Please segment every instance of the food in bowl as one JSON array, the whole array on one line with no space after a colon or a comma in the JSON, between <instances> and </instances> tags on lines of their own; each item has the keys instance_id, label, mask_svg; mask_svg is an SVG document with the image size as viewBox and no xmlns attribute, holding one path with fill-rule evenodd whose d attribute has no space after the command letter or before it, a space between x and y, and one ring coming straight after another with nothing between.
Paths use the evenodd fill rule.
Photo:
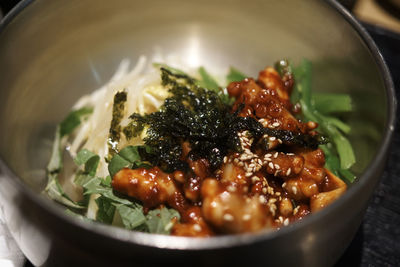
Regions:
<instances>
[{"instance_id":1,"label":"food in bowl","mask_svg":"<svg viewBox=\"0 0 400 267\"><path fill-rule=\"evenodd\" d=\"M259 231L265 229L279 229L327 206L343 194L348 186L339 177L351 182L356 178L349 169L356 162L351 145L345 136L350 130L348 124L330 114L351 112L351 98L344 94L311 94L311 63L305 59L296 69L286 60L279 61L275 66L260 71L257 79L250 78L232 67L227 77L227 86L223 87L202 67L195 71L190 69L183 71L165 64L156 63L151 71L144 73L145 59L141 58L134 69L128 73L128 64L124 61L109 83L91 94L80 98L67 118L57 127L52 156L47 169L49 179L45 192L51 198L68 207L68 213L87 219L123 227L132 230L181 236L208 236Z\"/></svg>"}]
</instances>

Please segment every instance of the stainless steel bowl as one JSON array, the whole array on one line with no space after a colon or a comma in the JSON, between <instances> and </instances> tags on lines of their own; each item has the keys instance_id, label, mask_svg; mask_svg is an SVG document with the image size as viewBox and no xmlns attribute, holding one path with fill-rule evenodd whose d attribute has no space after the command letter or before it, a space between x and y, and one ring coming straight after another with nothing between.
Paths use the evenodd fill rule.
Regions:
<instances>
[{"instance_id":1,"label":"stainless steel bowl","mask_svg":"<svg viewBox=\"0 0 400 267\"><path fill-rule=\"evenodd\" d=\"M268 1L264 0L242 1L183 1L79 0L24 0L0 24L0 166L5 175L0 179L1 205L10 230L25 254L33 264L53 266L96 266L175 264L205 265L244 264L282 266L321 266L332 265L346 248L360 224L370 197L380 178L393 132L396 103L393 86L387 67L372 40L351 15L334 1ZM349 120L354 130L350 137L358 159L353 171L360 176L344 196L322 211L277 232L239 235L199 239L142 234L94 223L88 223L66 216L60 207L39 195L45 183L45 168L49 155L51 139L56 125L80 96L93 90L110 78L121 59L126 57L136 61L141 54L152 55L156 46L166 53L177 53L191 63L218 69L234 65L245 72L256 75L257 71L280 58L290 58L296 62L304 57L314 61L314 89L320 91L348 92L353 96L356 110Z\"/></svg>"}]
</instances>

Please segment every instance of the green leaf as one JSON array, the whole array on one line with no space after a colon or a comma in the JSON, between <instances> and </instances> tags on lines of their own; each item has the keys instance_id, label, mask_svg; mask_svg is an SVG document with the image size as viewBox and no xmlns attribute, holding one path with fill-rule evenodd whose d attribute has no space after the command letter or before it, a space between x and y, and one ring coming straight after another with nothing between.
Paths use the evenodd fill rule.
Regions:
<instances>
[{"instance_id":1,"label":"green leaf","mask_svg":"<svg viewBox=\"0 0 400 267\"><path fill-rule=\"evenodd\" d=\"M95 201L98 207L96 218L97 221L108 224L111 224L113 220L115 211L116 209L111 200L104 197L97 197Z\"/></svg>"},{"instance_id":2,"label":"green leaf","mask_svg":"<svg viewBox=\"0 0 400 267\"><path fill-rule=\"evenodd\" d=\"M146 146L128 146L124 148L119 152L120 153L114 155L109 164L108 167L109 172L112 178L118 171L119 171L124 168L128 168L149 167L150 165L146 162L142 162L140 157L139 148L143 148L147 151L146 152L150 149Z\"/></svg>"},{"instance_id":3,"label":"green leaf","mask_svg":"<svg viewBox=\"0 0 400 267\"><path fill-rule=\"evenodd\" d=\"M52 151L49 163L47 167L47 174L48 182L44 191L45 191L50 198L66 206L71 208L80 209L84 208L83 206L71 200L66 194L63 190L59 182L58 176L61 171L63 166L62 157L61 142L60 127L58 126L56 130L56 135L53 144Z\"/></svg>"},{"instance_id":4,"label":"green leaf","mask_svg":"<svg viewBox=\"0 0 400 267\"><path fill-rule=\"evenodd\" d=\"M243 80L248 77L249 76L247 76L238 70L231 66L228 74L226 78L228 84L232 82L242 81Z\"/></svg>"},{"instance_id":5,"label":"green leaf","mask_svg":"<svg viewBox=\"0 0 400 267\"><path fill-rule=\"evenodd\" d=\"M116 206L117 211L121 218L123 224L125 228L131 230L145 223L146 219L146 218L143 213L143 209L141 205L130 206L119 204L118 204L114 206Z\"/></svg>"},{"instance_id":6,"label":"green leaf","mask_svg":"<svg viewBox=\"0 0 400 267\"><path fill-rule=\"evenodd\" d=\"M200 67L198 70L199 74L200 74L201 78L197 83L199 86L215 92L216 92L220 91L220 87L214 78L206 71L204 67Z\"/></svg>"},{"instance_id":7,"label":"green leaf","mask_svg":"<svg viewBox=\"0 0 400 267\"><path fill-rule=\"evenodd\" d=\"M311 92L311 61L303 60L298 68L294 68L294 73L296 81L294 91L296 93L302 108L302 113L306 121L313 121L318 123L319 127L317 128L321 133L326 134L333 143L339 159L340 166L337 166L337 162L335 158L336 153L332 152L333 147L329 147L329 151L325 146L325 153L327 156L327 166L334 174L341 174L340 170L348 170L355 162L355 156L351 145L347 138L340 132L347 133L351 130L349 126L338 119L337 118L324 115L319 112L314 105L317 101ZM338 101L341 97L332 95L328 95L325 100L334 97Z\"/></svg>"},{"instance_id":8,"label":"green leaf","mask_svg":"<svg viewBox=\"0 0 400 267\"><path fill-rule=\"evenodd\" d=\"M339 113L348 112L352 111L352 103L350 95L346 94L324 93L314 93L312 96L312 101L314 105L316 110L323 114Z\"/></svg>"},{"instance_id":9,"label":"green leaf","mask_svg":"<svg viewBox=\"0 0 400 267\"><path fill-rule=\"evenodd\" d=\"M162 68L166 69L175 74L184 75L188 75L183 71L179 69L175 68L174 68L166 64L162 63L153 63L153 66L157 68Z\"/></svg>"},{"instance_id":10,"label":"green leaf","mask_svg":"<svg viewBox=\"0 0 400 267\"><path fill-rule=\"evenodd\" d=\"M82 149L82 150L78 152L77 156L74 160L75 163L79 166L83 164L85 164L85 172L92 176L96 175L96 171L100 160L100 157L92 152L86 149Z\"/></svg>"},{"instance_id":11,"label":"green leaf","mask_svg":"<svg viewBox=\"0 0 400 267\"><path fill-rule=\"evenodd\" d=\"M71 134L76 127L80 124L82 119L87 115L91 114L93 112L93 108L85 107L82 108L71 112L70 112L66 118L60 123L60 136L63 137L63 136Z\"/></svg>"},{"instance_id":12,"label":"green leaf","mask_svg":"<svg viewBox=\"0 0 400 267\"><path fill-rule=\"evenodd\" d=\"M175 221L180 219L179 213L175 210L164 207L162 208L149 211L146 217L146 224L148 228L150 233L165 234L169 234L173 226Z\"/></svg>"},{"instance_id":13,"label":"green leaf","mask_svg":"<svg viewBox=\"0 0 400 267\"><path fill-rule=\"evenodd\" d=\"M111 177L112 177L119 171L124 168L128 168L132 166L132 163L122 157L118 154L114 155L109 164L108 167L109 172Z\"/></svg>"}]
</instances>

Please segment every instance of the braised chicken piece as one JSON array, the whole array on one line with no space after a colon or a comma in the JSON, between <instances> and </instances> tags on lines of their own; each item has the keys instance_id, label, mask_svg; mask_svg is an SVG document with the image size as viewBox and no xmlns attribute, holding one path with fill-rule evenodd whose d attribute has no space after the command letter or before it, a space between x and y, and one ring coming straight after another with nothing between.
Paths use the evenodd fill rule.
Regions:
<instances>
[{"instance_id":1,"label":"braised chicken piece","mask_svg":"<svg viewBox=\"0 0 400 267\"><path fill-rule=\"evenodd\" d=\"M120 170L113 178L112 185L115 190L141 201L147 209L165 205L175 209L181 214L181 220L174 225L171 234L181 236L209 236L221 234L234 234L279 228L301 219L313 212L317 212L333 202L346 191L346 184L325 168L325 157L322 150L286 143L275 136L265 135L256 140L246 129L237 133L242 151L230 151L226 153L221 164L215 170L205 158L191 158L191 148L188 142L182 142L182 154L180 159L187 163L188 169L166 173L157 167ZM227 88L229 95L236 98L231 113L238 112L238 117L250 117L256 119L264 128L287 131L297 134L313 136L318 125L312 122L304 123L295 118L291 111L292 107L289 98L293 81L291 76L281 77L274 68L266 68L260 72L257 80L248 77L242 81L230 83Z\"/></svg>"}]
</instances>

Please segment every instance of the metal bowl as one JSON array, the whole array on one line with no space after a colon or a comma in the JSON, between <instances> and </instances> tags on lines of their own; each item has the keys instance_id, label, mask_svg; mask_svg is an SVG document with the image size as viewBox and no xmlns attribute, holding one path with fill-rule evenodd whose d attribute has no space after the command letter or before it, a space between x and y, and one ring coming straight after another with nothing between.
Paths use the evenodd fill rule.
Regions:
<instances>
[{"instance_id":1,"label":"metal bowl","mask_svg":"<svg viewBox=\"0 0 400 267\"><path fill-rule=\"evenodd\" d=\"M23 252L34 265L63 266L97 266L177 264L204 265L244 264L280 266L331 266L344 251L360 225L370 197L380 178L393 132L396 103L393 85L387 68L380 53L367 33L347 11L334 1L247 1L184 1L78 0L24 0L0 24L0 165L4 175L0 180L1 203L8 226ZM108 80L121 60L126 57L135 62L141 54L152 55L156 46L166 53L176 53L193 65L204 65L212 69L225 69L231 65L254 75L262 68L281 58L289 58L296 61L306 57L314 62L314 90L351 93L356 111L348 118L353 130L350 137L355 149L357 162L353 169L358 178L345 195L325 209L294 224L275 232L224 236L204 239L163 236L132 232L99 224L84 222L66 215L60 207L40 195L46 181L44 170L50 154L49 140L52 139L56 124L66 115L73 104L80 96L93 90Z\"/></svg>"}]
</instances>

